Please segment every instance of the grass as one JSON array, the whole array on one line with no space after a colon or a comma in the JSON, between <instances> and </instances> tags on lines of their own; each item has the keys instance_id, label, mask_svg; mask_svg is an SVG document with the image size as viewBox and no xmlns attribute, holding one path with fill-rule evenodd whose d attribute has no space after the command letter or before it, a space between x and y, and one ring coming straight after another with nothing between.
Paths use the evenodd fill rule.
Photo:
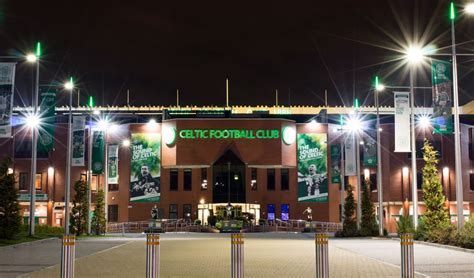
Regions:
<instances>
[{"instance_id":1,"label":"grass","mask_svg":"<svg viewBox=\"0 0 474 278\"><path fill-rule=\"evenodd\" d=\"M63 233L63 229L56 227L51 227L44 225L35 225L35 236L29 236L28 229L28 225L23 225L20 230L20 231L14 238L10 239L0 239L0 246L4 246L11 245L28 242L39 240L56 237L60 237Z\"/></svg>"}]
</instances>

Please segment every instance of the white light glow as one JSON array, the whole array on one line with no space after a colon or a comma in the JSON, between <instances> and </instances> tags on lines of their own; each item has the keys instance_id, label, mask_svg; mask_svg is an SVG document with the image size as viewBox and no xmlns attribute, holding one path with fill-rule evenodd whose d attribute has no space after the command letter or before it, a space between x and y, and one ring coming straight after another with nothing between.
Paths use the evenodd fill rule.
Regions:
<instances>
[{"instance_id":1,"label":"white light glow","mask_svg":"<svg viewBox=\"0 0 474 278\"><path fill-rule=\"evenodd\" d=\"M108 126L109 128L109 124L108 120L107 120L103 119L105 120L100 120L97 125L98 125L98 128L103 131L107 130Z\"/></svg>"},{"instance_id":2,"label":"white light glow","mask_svg":"<svg viewBox=\"0 0 474 278\"><path fill-rule=\"evenodd\" d=\"M358 132L362 130L363 129L362 122L357 118L348 118L346 124L346 129L347 129L353 132Z\"/></svg>"},{"instance_id":3,"label":"white light glow","mask_svg":"<svg viewBox=\"0 0 474 278\"><path fill-rule=\"evenodd\" d=\"M176 139L176 131L174 128L167 126L163 128L163 135L162 133L164 143L169 146L173 145Z\"/></svg>"},{"instance_id":4,"label":"white light glow","mask_svg":"<svg viewBox=\"0 0 474 278\"><path fill-rule=\"evenodd\" d=\"M34 54L31 53L26 55L26 60L31 63L33 63L37 61L37 56Z\"/></svg>"},{"instance_id":5,"label":"white light glow","mask_svg":"<svg viewBox=\"0 0 474 278\"><path fill-rule=\"evenodd\" d=\"M108 132L114 133L118 131L119 127L117 124L110 124L110 126L108 128Z\"/></svg>"},{"instance_id":6,"label":"white light glow","mask_svg":"<svg viewBox=\"0 0 474 278\"><path fill-rule=\"evenodd\" d=\"M431 121L430 117L426 116L422 116L421 117L420 116L418 120L418 124L422 129L426 129L430 127L431 127Z\"/></svg>"},{"instance_id":7,"label":"white light glow","mask_svg":"<svg viewBox=\"0 0 474 278\"><path fill-rule=\"evenodd\" d=\"M8 168L7 173L7 174L11 174L9 175L13 174L13 168Z\"/></svg>"},{"instance_id":8,"label":"white light glow","mask_svg":"<svg viewBox=\"0 0 474 278\"><path fill-rule=\"evenodd\" d=\"M443 170L443 176L447 178L449 177L449 167L444 167Z\"/></svg>"},{"instance_id":9,"label":"white light glow","mask_svg":"<svg viewBox=\"0 0 474 278\"><path fill-rule=\"evenodd\" d=\"M290 145L294 143L296 139L296 132L295 128L288 126L283 129L283 131L282 138L284 143L288 145Z\"/></svg>"},{"instance_id":10,"label":"white light glow","mask_svg":"<svg viewBox=\"0 0 474 278\"><path fill-rule=\"evenodd\" d=\"M472 15L474 14L474 2L472 2L467 4L466 4L464 8L465 13Z\"/></svg>"},{"instance_id":11,"label":"white light glow","mask_svg":"<svg viewBox=\"0 0 474 278\"><path fill-rule=\"evenodd\" d=\"M130 145L130 140L126 139L124 141L123 139L122 146L127 147L131 146Z\"/></svg>"},{"instance_id":12,"label":"white light glow","mask_svg":"<svg viewBox=\"0 0 474 278\"><path fill-rule=\"evenodd\" d=\"M93 113L95 115L100 115L100 110L94 110Z\"/></svg>"},{"instance_id":13,"label":"white light glow","mask_svg":"<svg viewBox=\"0 0 474 278\"><path fill-rule=\"evenodd\" d=\"M40 117L37 115L28 115L25 119L25 125L29 128L36 128L40 126Z\"/></svg>"},{"instance_id":14,"label":"white light glow","mask_svg":"<svg viewBox=\"0 0 474 278\"><path fill-rule=\"evenodd\" d=\"M204 198L203 200L202 198L200 201L200 204L204 204L205 202Z\"/></svg>"},{"instance_id":15,"label":"white light glow","mask_svg":"<svg viewBox=\"0 0 474 278\"><path fill-rule=\"evenodd\" d=\"M67 90L72 90L74 88L74 84L71 82L69 81L64 84L64 88Z\"/></svg>"},{"instance_id":16,"label":"white light glow","mask_svg":"<svg viewBox=\"0 0 474 278\"><path fill-rule=\"evenodd\" d=\"M424 53L423 49L417 46L410 46L406 51L405 55L405 59L410 63L413 64L417 64L421 62L423 60L424 56L425 53Z\"/></svg>"},{"instance_id":17,"label":"white light glow","mask_svg":"<svg viewBox=\"0 0 474 278\"><path fill-rule=\"evenodd\" d=\"M150 119L148 123L150 125L156 125L157 123L155 119Z\"/></svg>"},{"instance_id":18,"label":"white light glow","mask_svg":"<svg viewBox=\"0 0 474 278\"><path fill-rule=\"evenodd\" d=\"M382 84L378 84L375 89L380 92L381 90L382 92L385 88L386 87Z\"/></svg>"},{"instance_id":19,"label":"white light glow","mask_svg":"<svg viewBox=\"0 0 474 278\"><path fill-rule=\"evenodd\" d=\"M403 176L407 176L409 173L409 168L407 167L403 167L402 170Z\"/></svg>"},{"instance_id":20,"label":"white light glow","mask_svg":"<svg viewBox=\"0 0 474 278\"><path fill-rule=\"evenodd\" d=\"M370 170L366 168L365 170L364 168L364 177L366 180L370 179Z\"/></svg>"},{"instance_id":21,"label":"white light glow","mask_svg":"<svg viewBox=\"0 0 474 278\"><path fill-rule=\"evenodd\" d=\"M360 145L364 145L364 141L360 141Z\"/></svg>"},{"instance_id":22,"label":"white light glow","mask_svg":"<svg viewBox=\"0 0 474 278\"><path fill-rule=\"evenodd\" d=\"M49 168L48 166L48 176L51 177L54 175L54 170L55 172L54 167L50 166Z\"/></svg>"}]
</instances>

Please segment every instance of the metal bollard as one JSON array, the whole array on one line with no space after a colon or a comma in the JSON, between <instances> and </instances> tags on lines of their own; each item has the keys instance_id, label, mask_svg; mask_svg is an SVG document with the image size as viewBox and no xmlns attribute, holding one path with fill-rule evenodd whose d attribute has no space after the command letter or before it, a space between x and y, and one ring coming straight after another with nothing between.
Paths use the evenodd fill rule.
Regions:
<instances>
[{"instance_id":1,"label":"metal bollard","mask_svg":"<svg viewBox=\"0 0 474 278\"><path fill-rule=\"evenodd\" d=\"M243 246L244 248L243 234L241 233L232 233L231 236L231 278L243 278L244 276L244 253Z\"/></svg>"},{"instance_id":2,"label":"metal bollard","mask_svg":"<svg viewBox=\"0 0 474 278\"><path fill-rule=\"evenodd\" d=\"M316 278L325 278L329 277L329 272L328 249L328 235L325 233L316 233L315 236L316 268Z\"/></svg>"},{"instance_id":3,"label":"metal bollard","mask_svg":"<svg viewBox=\"0 0 474 278\"><path fill-rule=\"evenodd\" d=\"M401 277L404 278L410 278L414 277L414 257L413 234L409 233L404 233L400 235L401 255Z\"/></svg>"},{"instance_id":4,"label":"metal bollard","mask_svg":"<svg viewBox=\"0 0 474 278\"><path fill-rule=\"evenodd\" d=\"M156 278L160 277L160 235L155 233L147 233L146 250L146 278Z\"/></svg>"},{"instance_id":5,"label":"metal bollard","mask_svg":"<svg viewBox=\"0 0 474 278\"><path fill-rule=\"evenodd\" d=\"M62 239L61 262L61 278L73 278L74 276L74 272L75 250L75 236L73 235L64 235Z\"/></svg>"}]
</instances>

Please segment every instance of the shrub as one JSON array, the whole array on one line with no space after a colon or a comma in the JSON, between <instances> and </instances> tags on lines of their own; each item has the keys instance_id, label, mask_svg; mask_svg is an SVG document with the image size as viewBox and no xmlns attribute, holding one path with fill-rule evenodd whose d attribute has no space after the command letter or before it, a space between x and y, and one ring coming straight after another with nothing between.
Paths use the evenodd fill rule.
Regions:
<instances>
[{"instance_id":1,"label":"shrub","mask_svg":"<svg viewBox=\"0 0 474 278\"><path fill-rule=\"evenodd\" d=\"M396 224L397 224L397 232L398 236L399 236L404 233L414 233L413 220L411 216L407 216L401 215L399 218L399 219Z\"/></svg>"},{"instance_id":2,"label":"shrub","mask_svg":"<svg viewBox=\"0 0 474 278\"><path fill-rule=\"evenodd\" d=\"M18 197L18 192L15 186L16 181L14 175L8 173L8 169L11 163L11 159L7 157L0 164L0 238L10 239L16 236L20 231L21 224L20 207L17 199Z\"/></svg>"},{"instance_id":3,"label":"shrub","mask_svg":"<svg viewBox=\"0 0 474 278\"><path fill-rule=\"evenodd\" d=\"M453 244L455 243L456 231L456 227L449 223L448 224L444 224L433 230L428 230L427 236L429 241L442 244Z\"/></svg>"},{"instance_id":4,"label":"shrub","mask_svg":"<svg viewBox=\"0 0 474 278\"><path fill-rule=\"evenodd\" d=\"M196 219L194 222L194 225L201 225L201 220L200 219Z\"/></svg>"},{"instance_id":5,"label":"shrub","mask_svg":"<svg viewBox=\"0 0 474 278\"><path fill-rule=\"evenodd\" d=\"M455 241L456 245L466 248L474 249L474 217L471 217L464 225L464 227L458 231L457 230Z\"/></svg>"},{"instance_id":6,"label":"shrub","mask_svg":"<svg viewBox=\"0 0 474 278\"><path fill-rule=\"evenodd\" d=\"M217 221L217 217L214 215L209 215L207 219L207 221L208 225L213 226L215 226Z\"/></svg>"},{"instance_id":7,"label":"shrub","mask_svg":"<svg viewBox=\"0 0 474 278\"><path fill-rule=\"evenodd\" d=\"M358 235L357 224L357 223L354 216L355 210L355 203L352 186L349 183L346 188L346 196L344 206L344 213L343 230L341 234L342 236L347 237L356 236Z\"/></svg>"},{"instance_id":8,"label":"shrub","mask_svg":"<svg viewBox=\"0 0 474 278\"><path fill-rule=\"evenodd\" d=\"M92 221L91 226L93 233L97 235L100 235L105 233L106 224L105 213L105 201L104 203L105 194L103 190L99 190L96 197L96 203L93 218L92 216Z\"/></svg>"},{"instance_id":9,"label":"shrub","mask_svg":"<svg viewBox=\"0 0 474 278\"><path fill-rule=\"evenodd\" d=\"M424 241L428 240L427 239L427 231L426 226L424 222L423 218L420 218L418 224L418 226L415 232L414 233L414 239Z\"/></svg>"},{"instance_id":10,"label":"shrub","mask_svg":"<svg viewBox=\"0 0 474 278\"><path fill-rule=\"evenodd\" d=\"M70 214L70 230L72 234L76 234L78 236L86 232L87 232L88 206L89 207L88 199L88 195L87 184L84 180L79 180L75 182L74 187L75 194L73 200L73 207Z\"/></svg>"},{"instance_id":11,"label":"shrub","mask_svg":"<svg viewBox=\"0 0 474 278\"><path fill-rule=\"evenodd\" d=\"M374 206L371 200L370 181L369 179L365 179L361 189L362 191L361 209L362 213L360 227L360 232L359 230L361 236L378 236L378 227L375 216L375 211Z\"/></svg>"}]
</instances>

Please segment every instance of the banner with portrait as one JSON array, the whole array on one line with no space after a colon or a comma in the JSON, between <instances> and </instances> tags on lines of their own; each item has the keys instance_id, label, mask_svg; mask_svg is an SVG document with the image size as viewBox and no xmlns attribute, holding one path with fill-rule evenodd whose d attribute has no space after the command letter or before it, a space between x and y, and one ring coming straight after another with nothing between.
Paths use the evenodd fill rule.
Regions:
<instances>
[{"instance_id":1,"label":"banner with portrait","mask_svg":"<svg viewBox=\"0 0 474 278\"><path fill-rule=\"evenodd\" d=\"M119 145L115 144L110 144L108 147L108 153L107 151L108 158L108 162L107 160L108 166L108 183L111 184L118 184L118 155Z\"/></svg>"},{"instance_id":2,"label":"banner with portrait","mask_svg":"<svg viewBox=\"0 0 474 278\"><path fill-rule=\"evenodd\" d=\"M376 139L377 135L376 130L376 118L371 115L367 115L365 120L368 124L366 129L363 135L363 141L364 143L362 147L363 149L363 166L368 167L373 167L377 165L377 143Z\"/></svg>"},{"instance_id":3,"label":"banner with portrait","mask_svg":"<svg viewBox=\"0 0 474 278\"><path fill-rule=\"evenodd\" d=\"M157 133L137 133L131 135L131 153L130 202L160 202L160 187L161 165L161 136Z\"/></svg>"},{"instance_id":4,"label":"banner with portrait","mask_svg":"<svg viewBox=\"0 0 474 278\"><path fill-rule=\"evenodd\" d=\"M15 77L15 63L0 63L0 138L7 138L12 136L12 126L11 121L12 117L13 103L14 83Z\"/></svg>"},{"instance_id":5,"label":"banner with portrait","mask_svg":"<svg viewBox=\"0 0 474 278\"><path fill-rule=\"evenodd\" d=\"M104 170L105 148L105 132L100 130L95 130L92 134L92 173L98 175L103 174Z\"/></svg>"},{"instance_id":6,"label":"banner with portrait","mask_svg":"<svg viewBox=\"0 0 474 278\"><path fill-rule=\"evenodd\" d=\"M71 166L84 166L85 154L85 116L74 116L72 126L72 161Z\"/></svg>"},{"instance_id":7,"label":"banner with portrait","mask_svg":"<svg viewBox=\"0 0 474 278\"><path fill-rule=\"evenodd\" d=\"M298 202L328 202L328 189L327 166L327 134L307 133L309 134L297 134L297 156L298 178Z\"/></svg>"},{"instance_id":8,"label":"banner with portrait","mask_svg":"<svg viewBox=\"0 0 474 278\"><path fill-rule=\"evenodd\" d=\"M355 137L353 133L349 133L347 137L345 138L344 143L344 156L345 160L344 161L345 163L344 168L345 176L355 176L357 175L356 170L356 154Z\"/></svg>"},{"instance_id":9,"label":"banner with portrait","mask_svg":"<svg viewBox=\"0 0 474 278\"><path fill-rule=\"evenodd\" d=\"M433 102L432 100L433 110L432 121L434 134L453 134L452 105L452 86L451 63L446 61L432 60L432 90Z\"/></svg>"},{"instance_id":10,"label":"banner with portrait","mask_svg":"<svg viewBox=\"0 0 474 278\"><path fill-rule=\"evenodd\" d=\"M341 182L341 147L338 143L338 145L331 145L331 183L338 184Z\"/></svg>"},{"instance_id":11,"label":"banner with portrait","mask_svg":"<svg viewBox=\"0 0 474 278\"><path fill-rule=\"evenodd\" d=\"M409 92L394 92L394 103L395 109L394 126L395 144L395 148L394 152L411 152L410 145L410 113L411 115L409 96L410 98Z\"/></svg>"},{"instance_id":12,"label":"banner with portrait","mask_svg":"<svg viewBox=\"0 0 474 278\"><path fill-rule=\"evenodd\" d=\"M54 146L55 118L55 113L56 101L57 89L51 88L40 88L40 96L41 100L40 105L40 111L42 119L41 127L38 131L38 151L44 152L48 152L53 150Z\"/></svg>"}]
</instances>

